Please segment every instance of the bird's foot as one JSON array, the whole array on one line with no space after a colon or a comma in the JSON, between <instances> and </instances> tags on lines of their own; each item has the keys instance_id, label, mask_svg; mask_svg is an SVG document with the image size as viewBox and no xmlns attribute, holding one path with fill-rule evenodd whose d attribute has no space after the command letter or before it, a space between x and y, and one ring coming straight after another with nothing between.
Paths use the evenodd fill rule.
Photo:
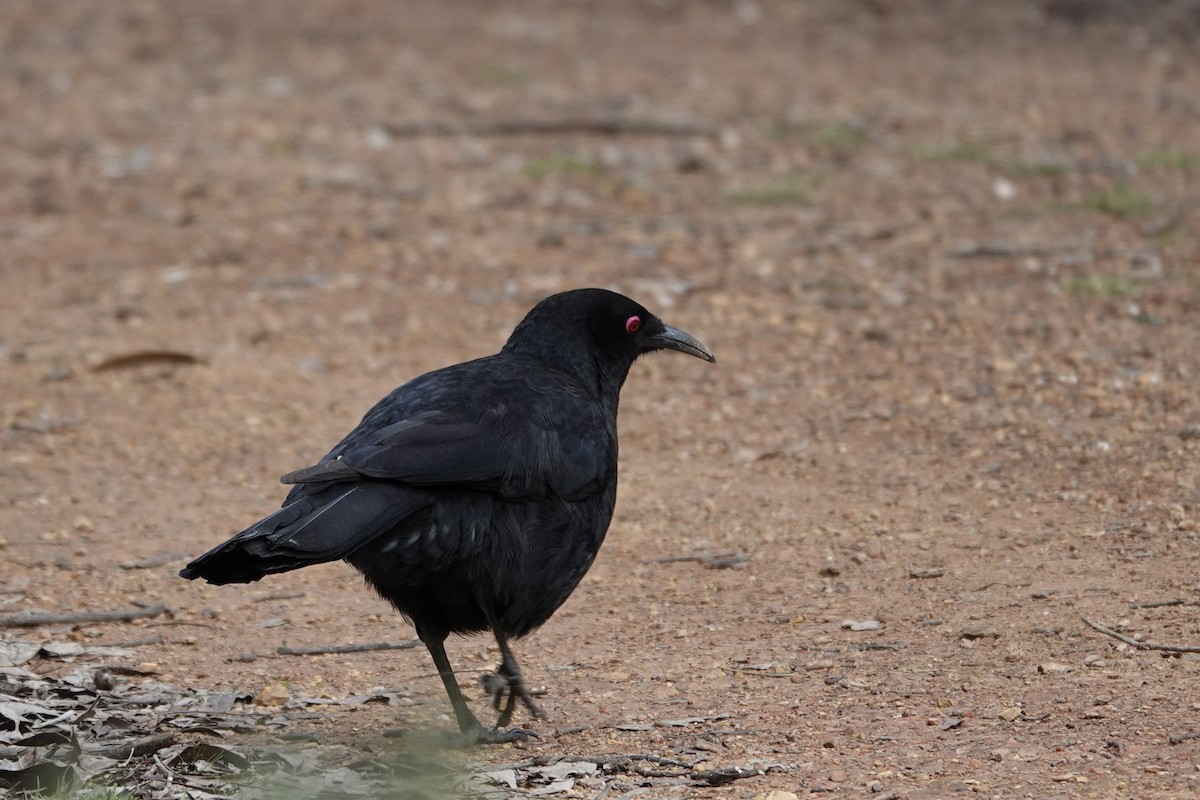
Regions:
<instances>
[{"instance_id":1,"label":"bird's foot","mask_svg":"<svg viewBox=\"0 0 1200 800\"><path fill-rule=\"evenodd\" d=\"M511 718L516 699L520 699L535 720L544 718L544 714L534 701L519 672L515 673L502 666L496 672L483 675L480 679L480 683L491 698L494 709L501 712L497 727L505 727Z\"/></svg>"},{"instance_id":2,"label":"bird's foot","mask_svg":"<svg viewBox=\"0 0 1200 800\"><path fill-rule=\"evenodd\" d=\"M540 738L536 732L527 729L515 728L502 729L498 728L485 728L481 725L466 728L458 734L451 734L452 743L459 748L464 749L480 745L512 743L525 741Z\"/></svg>"}]
</instances>

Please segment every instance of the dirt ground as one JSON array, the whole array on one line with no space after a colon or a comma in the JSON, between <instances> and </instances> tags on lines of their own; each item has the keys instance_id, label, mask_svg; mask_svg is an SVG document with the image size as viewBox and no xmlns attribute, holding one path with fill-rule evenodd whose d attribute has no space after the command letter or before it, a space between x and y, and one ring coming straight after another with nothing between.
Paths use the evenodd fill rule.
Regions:
<instances>
[{"instance_id":1,"label":"dirt ground","mask_svg":"<svg viewBox=\"0 0 1200 800\"><path fill-rule=\"evenodd\" d=\"M289 657L275 648L404 640L413 633L345 564L323 565L244 587L207 587L176 578L180 564L275 508L284 494L276 478L321 456L388 389L425 370L495 351L528 307L550 292L588 284L620 288L708 343L718 364L662 355L637 364L623 392L620 500L608 540L588 577L557 615L516 650L549 718L517 720L542 738L468 754L475 762L502 766L541 756L636 753L758 768L762 774L714 788L627 773L582 778L559 797L750 797L772 791L882 797L1193 797L1199 792L1200 656L1134 648L1085 625L1085 617L1128 637L1198 647L1200 199L1200 28L1189 6L1013 2L562 2L12 2L0 9L0 612L128 609L133 601L166 604L168 616L130 623L9 629L5 637L100 644L162 636L132 660L179 687L337 697L402 686L412 705L364 704L300 724L323 745L379 755L403 744L383 733L449 727L444 693L424 650ZM493 642L479 636L449 643L465 684L499 660Z\"/></svg>"}]
</instances>

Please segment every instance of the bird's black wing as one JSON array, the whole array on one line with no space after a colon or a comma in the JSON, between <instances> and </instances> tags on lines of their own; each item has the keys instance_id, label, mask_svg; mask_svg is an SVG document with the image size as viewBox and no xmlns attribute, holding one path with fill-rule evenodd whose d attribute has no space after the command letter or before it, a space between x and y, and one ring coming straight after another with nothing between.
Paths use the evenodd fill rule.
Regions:
<instances>
[{"instance_id":1,"label":"bird's black wing","mask_svg":"<svg viewBox=\"0 0 1200 800\"><path fill-rule=\"evenodd\" d=\"M461 403L444 403L442 408L419 411L379 426L369 413L363 424L319 464L284 475L283 483L314 484L372 479L420 487L462 488L495 493L505 500L518 500L549 493L571 502L599 492L615 460L615 432L596 405L569 391L555 391L553 377L538 383L504 381L491 374L483 385L463 394Z\"/></svg>"},{"instance_id":2,"label":"bird's black wing","mask_svg":"<svg viewBox=\"0 0 1200 800\"><path fill-rule=\"evenodd\" d=\"M318 464L283 476L284 483L295 483L282 508L188 565L181 574L220 583L253 581L267 574L347 557L379 537L409 523L438 500L438 490L469 490L491 494L506 502L552 497L573 502L601 493L616 466L615 422L561 374L533 374L497 356L429 373L397 389L368 412L359 425Z\"/></svg>"}]
</instances>

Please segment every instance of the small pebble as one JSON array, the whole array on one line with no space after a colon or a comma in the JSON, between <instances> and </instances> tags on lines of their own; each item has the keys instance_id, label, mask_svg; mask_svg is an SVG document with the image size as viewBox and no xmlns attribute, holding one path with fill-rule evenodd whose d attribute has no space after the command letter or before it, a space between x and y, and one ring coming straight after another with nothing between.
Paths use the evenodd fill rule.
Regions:
<instances>
[{"instance_id":1,"label":"small pebble","mask_svg":"<svg viewBox=\"0 0 1200 800\"><path fill-rule=\"evenodd\" d=\"M290 692L285 685L276 683L265 686L258 692L254 699L255 705L272 706L279 706L284 704L290 697Z\"/></svg>"},{"instance_id":2,"label":"small pebble","mask_svg":"<svg viewBox=\"0 0 1200 800\"><path fill-rule=\"evenodd\" d=\"M1070 666L1055 662L1046 662L1038 665L1037 670L1038 674L1062 674L1070 671Z\"/></svg>"},{"instance_id":3,"label":"small pebble","mask_svg":"<svg viewBox=\"0 0 1200 800\"><path fill-rule=\"evenodd\" d=\"M882 625L878 620L869 619L861 621L846 620L841 623L841 627L853 631L869 631L881 629Z\"/></svg>"}]
</instances>

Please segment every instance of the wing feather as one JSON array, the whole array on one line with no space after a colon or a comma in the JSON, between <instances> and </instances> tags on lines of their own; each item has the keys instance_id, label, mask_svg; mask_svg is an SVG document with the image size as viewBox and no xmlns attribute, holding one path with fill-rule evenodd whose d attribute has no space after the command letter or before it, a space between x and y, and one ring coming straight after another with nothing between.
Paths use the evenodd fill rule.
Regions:
<instances>
[{"instance_id":1,"label":"wing feather","mask_svg":"<svg viewBox=\"0 0 1200 800\"><path fill-rule=\"evenodd\" d=\"M283 483L313 484L371 479L424 487L465 488L495 493L507 500L518 500L549 493L574 502L599 493L615 464L615 433L599 411L586 402L563 403L564 393L538 393L525 386L519 402L514 402L515 387L493 387L486 404L466 405L458 408L417 411L397 419L395 404L387 418L369 413L361 425L318 464L284 475Z\"/></svg>"}]
</instances>

